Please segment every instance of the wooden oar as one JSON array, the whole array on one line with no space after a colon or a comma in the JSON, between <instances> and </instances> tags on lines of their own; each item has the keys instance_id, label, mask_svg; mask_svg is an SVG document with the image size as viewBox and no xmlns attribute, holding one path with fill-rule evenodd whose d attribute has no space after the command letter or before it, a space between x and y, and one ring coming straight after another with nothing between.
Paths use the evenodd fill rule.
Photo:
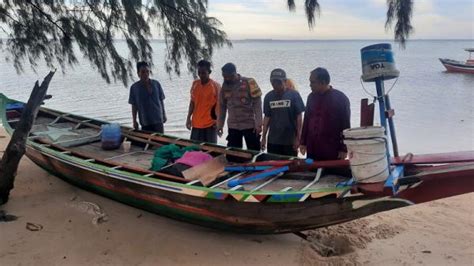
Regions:
<instances>
[{"instance_id":1,"label":"wooden oar","mask_svg":"<svg viewBox=\"0 0 474 266\"><path fill-rule=\"evenodd\" d=\"M233 187L247 183L248 183L263 179L283 172L288 171L289 167L287 166L283 166L281 167L273 167L262 172L255 174L250 175L239 179L231 180L228 184L229 187Z\"/></svg>"},{"instance_id":2,"label":"wooden oar","mask_svg":"<svg viewBox=\"0 0 474 266\"><path fill-rule=\"evenodd\" d=\"M314 161L311 159L304 160L291 160L285 161L286 165L273 166L273 167L267 169L262 172L254 174L238 179L233 180L228 183L228 187L233 187L247 183L253 182L259 180L275 175L285 172L292 171L300 171L301 168L305 166L312 165ZM245 166L242 167L245 168Z\"/></svg>"},{"instance_id":3,"label":"wooden oar","mask_svg":"<svg viewBox=\"0 0 474 266\"><path fill-rule=\"evenodd\" d=\"M241 165L238 165L234 166L227 166L225 167L225 171L232 172L237 172L254 171L262 171L270 169L273 166L252 166L254 165L248 166Z\"/></svg>"},{"instance_id":4,"label":"wooden oar","mask_svg":"<svg viewBox=\"0 0 474 266\"><path fill-rule=\"evenodd\" d=\"M444 153L430 154L424 154L418 155L408 154L404 156L392 157L391 164L395 165L418 164L440 164L449 163L470 162L474 162L474 151L465 151L461 152ZM315 161L309 165L304 164L300 165L303 169L300 170L312 170L320 168L342 168L350 166L349 160L328 160L324 161ZM264 161L245 164L239 164L239 166L283 166L294 161L290 160L272 160L268 161ZM294 160L299 161L301 160Z\"/></svg>"}]
</instances>

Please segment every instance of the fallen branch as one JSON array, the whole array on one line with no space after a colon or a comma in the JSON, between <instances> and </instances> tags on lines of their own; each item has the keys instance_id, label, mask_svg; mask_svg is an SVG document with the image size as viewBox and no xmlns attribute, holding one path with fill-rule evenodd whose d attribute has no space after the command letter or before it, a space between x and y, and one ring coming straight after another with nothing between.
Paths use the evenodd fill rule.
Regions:
<instances>
[{"instance_id":1,"label":"fallen branch","mask_svg":"<svg viewBox=\"0 0 474 266\"><path fill-rule=\"evenodd\" d=\"M29 99L25 107L22 112L22 115L18 124L17 125L9 143L2 157L0 164L0 205L5 204L8 200L10 191L14 188L14 180L18 167L20 161L25 152L25 147L27 138L38 113L39 109L45 98L48 87L51 80L55 73L55 71L51 71L45 78L40 86L38 81L36 82Z\"/></svg>"}]
</instances>

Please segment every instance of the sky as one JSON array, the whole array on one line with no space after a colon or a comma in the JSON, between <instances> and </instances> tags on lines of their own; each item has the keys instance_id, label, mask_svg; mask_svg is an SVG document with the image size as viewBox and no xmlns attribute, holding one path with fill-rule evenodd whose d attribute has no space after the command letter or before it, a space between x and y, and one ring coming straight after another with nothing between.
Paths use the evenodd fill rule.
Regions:
<instances>
[{"instance_id":1,"label":"sky","mask_svg":"<svg viewBox=\"0 0 474 266\"><path fill-rule=\"evenodd\" d=\"M285 0L253 0L249 1L227 0L209 0L209 15L218 18L222 23L222 29L226 31L230 39L366 39L388 39L393 38L393 29L386 31L385 26L386 13L387 9L386 0L319 0L321 8L320 16L316 18L316 25L313 30L309 30L303 6L304 0L296 0L296 12L289 12ZM414 7L412 21L414 32L410 39L474 39L474 0L414 0Z\"/></svg>"}]
</instances>

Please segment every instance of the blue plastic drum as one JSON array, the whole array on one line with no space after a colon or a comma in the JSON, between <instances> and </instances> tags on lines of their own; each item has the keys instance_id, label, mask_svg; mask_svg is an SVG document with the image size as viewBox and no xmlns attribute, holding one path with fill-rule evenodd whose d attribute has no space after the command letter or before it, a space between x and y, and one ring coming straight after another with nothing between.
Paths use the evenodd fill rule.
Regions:
<instances>
[{"instance_id":1,"label":"blue plastic drum","mask_svg":"<svg viewBox=\"0 0 474 266\"><path fill-rule=\"evenodd\" d=\"M103 149L106 150L111 150L116 149L120 147L122 141L121 130L120 125L116 123L111 123L113 124L105 124L101 126L102 131L101 134L101 144Z\"/></svg>"}]
</instances>

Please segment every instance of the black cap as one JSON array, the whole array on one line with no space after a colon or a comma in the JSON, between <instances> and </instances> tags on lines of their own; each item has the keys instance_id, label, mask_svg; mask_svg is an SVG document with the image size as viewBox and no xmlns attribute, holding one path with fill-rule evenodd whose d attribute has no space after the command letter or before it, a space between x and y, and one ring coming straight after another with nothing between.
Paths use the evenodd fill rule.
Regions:
<instances>
[{"instance_id":1,"label":"black cap","mask_svg":"<svg viewBox=\"0 0 474 266\"><path fill-rule=\"evenodd\" d=\"M223 74L233 74L237 73L236 68L236 66L232 63L228 63L224 65L221 69Z\"/></svg>"},{"instance_id":2,"label":"black cap","mask_svg":"<svg viewBox=\"0 0 474 266\"><path fill-rule=\"evenodd\" d=\"M278 80L285 81L287 79L286 74L286 73L283 69L279 68L277 68L272 71L270 75L270 80Z\"/></svg>"}]
</instances>

